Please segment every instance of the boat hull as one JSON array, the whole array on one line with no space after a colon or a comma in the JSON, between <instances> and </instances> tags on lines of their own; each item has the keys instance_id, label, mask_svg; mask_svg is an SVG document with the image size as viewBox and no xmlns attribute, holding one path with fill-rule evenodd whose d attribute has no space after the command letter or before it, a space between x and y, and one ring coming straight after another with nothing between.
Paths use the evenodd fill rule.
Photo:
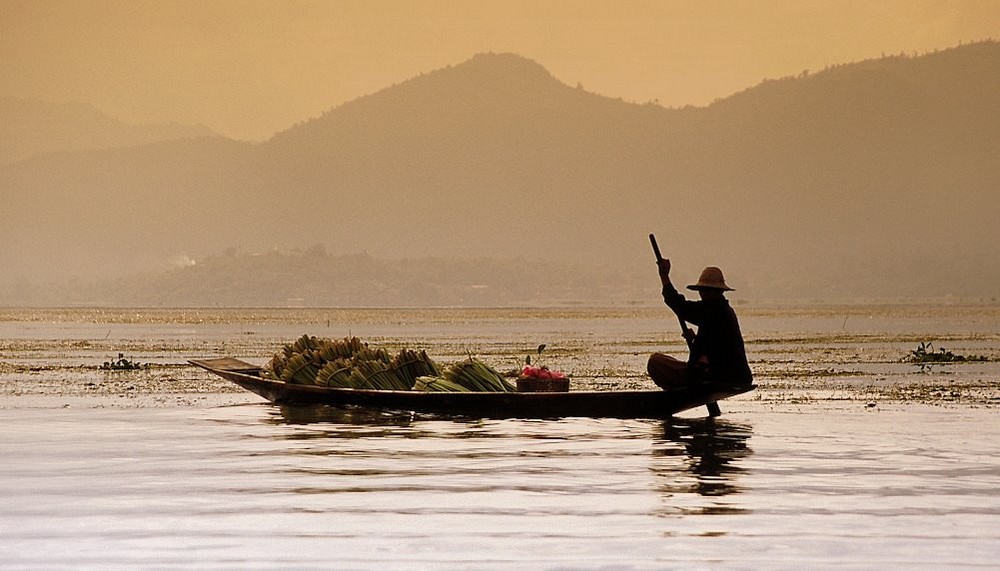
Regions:
<instances>
[{"instance_id":1,"label":"boat hull","mask_svg":"<svg viewBox=\"0 0 1000 571\"><path fill-rule=\"evenodd\" d=\"M683 411L707 405L752 390L753 386L735 388L731 387L711 386L665 391L579 391L557 392L436 392L375 390L321 387L281 382L261 377L259 367L231 358L209 360L192 360L191 363L232 382L276 404L287 405L314 405L349 406L465 417L494 418L548 418L571 417L622 418L664 418Z\"/></svg>"}]
</instances>

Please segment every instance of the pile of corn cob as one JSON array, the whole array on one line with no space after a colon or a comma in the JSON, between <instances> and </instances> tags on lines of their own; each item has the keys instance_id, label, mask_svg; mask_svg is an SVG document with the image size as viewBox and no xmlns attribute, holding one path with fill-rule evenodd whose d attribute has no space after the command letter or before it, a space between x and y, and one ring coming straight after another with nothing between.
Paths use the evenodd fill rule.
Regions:
<instances>
[{"instance_id":1,"label":"pile of corn cob","mask_svg":"<svg viewBox=\"0 0 1000 571\"><path fill-rule=\"evenodd\" d=\"M304 335L293 343L284 346L265 367L263 372L266 377L290 383L342 388L389 390L458 391L481 391L511 392L516 389L491 367L471 358L453 365L442 371L426 352L403 349L393 357L385 348L372 348L356 337L333 340Z\"/></svg>"}]
</instances>

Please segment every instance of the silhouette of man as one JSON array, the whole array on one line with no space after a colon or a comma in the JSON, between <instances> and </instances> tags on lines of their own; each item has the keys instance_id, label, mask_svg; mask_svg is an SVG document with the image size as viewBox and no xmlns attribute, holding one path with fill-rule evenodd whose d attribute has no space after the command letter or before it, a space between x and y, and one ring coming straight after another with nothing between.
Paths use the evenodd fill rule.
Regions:
<instances>
[{"instance_id":1,"label":"silhouette of man","mask_svg":"<svg viewBox=\"0 0 1000 571\"><path fill-rule=\"evenodd\" d=\"M665 389L677 388L703 382L740 387L751 385L752 374L746 357L744 343L736 315L725 296L725 292L734 290L727 285L720 269L716 267L706 267L702 272L698 282L686 287L699 293L700 301L688 301L671 283L669 273L671 268L669 260L664 259L657 262L664 301L683 321L698 326L696 334L687 329L685 336L691 350L687 363L661 353L655 353L650 356L647 366L648 374L658 386Z\"/></svg>"}]
</instances>

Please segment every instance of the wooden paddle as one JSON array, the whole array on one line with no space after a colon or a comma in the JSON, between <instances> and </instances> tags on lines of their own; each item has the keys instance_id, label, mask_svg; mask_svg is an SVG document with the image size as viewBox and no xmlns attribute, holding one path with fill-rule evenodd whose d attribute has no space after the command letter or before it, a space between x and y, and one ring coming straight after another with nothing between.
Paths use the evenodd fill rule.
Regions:
<instances>
[{"instance_id":1,"label":"wooden paddle","mask_svg":"<svg viewBox=\"0 0 1000 571\"><path fill-rule=\"evenodd\" d=\"M694 335L683 319L677 314L677 318L681 328L682 334L689 348L689 353L692 348ZM663 258L654 234L650 233L649 238L657 262L663 261ZM712 401L706 405L710 417L715 417L721 415L721 410L717 402Z\"/></svg>"}]
</instances>

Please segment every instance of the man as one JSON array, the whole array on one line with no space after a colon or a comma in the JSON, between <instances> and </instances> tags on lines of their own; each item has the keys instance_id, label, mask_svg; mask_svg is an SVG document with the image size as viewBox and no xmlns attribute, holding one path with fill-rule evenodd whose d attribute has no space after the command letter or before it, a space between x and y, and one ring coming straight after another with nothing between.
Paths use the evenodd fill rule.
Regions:
<instances>
[{"instance_id":1,"label":"man","mask_svg":"<svg viewBox=\"0 0 1000 571\"><path fill-rule=\"evenodd\" d=\"M725 292L734 290L727 285L720 269L716 267L705 267L697 283L687 287L699 293L700 301L688 301L672 284L669 277L670 261L665 259L657 262L664 300L682 321L699 326L696 335L685 328L685 336L689 344L690 354L687 363L660 353L654 353L649 359L647 368L650 376L657 385L665 389L676 388L706 382L739 387L750 385L752 381L752 374L746 357L744 344L736 315L725 296Z\"/></svg>"}]
</instances>

